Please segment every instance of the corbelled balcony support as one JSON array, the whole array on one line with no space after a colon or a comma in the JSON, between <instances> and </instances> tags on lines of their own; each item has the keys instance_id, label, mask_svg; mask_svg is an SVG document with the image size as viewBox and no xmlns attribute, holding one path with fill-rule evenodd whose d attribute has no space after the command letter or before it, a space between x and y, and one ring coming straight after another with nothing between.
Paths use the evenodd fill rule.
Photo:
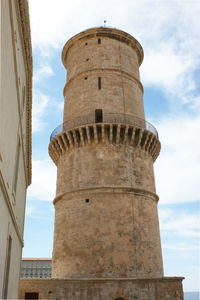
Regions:
<instances>
[{"instance_id":1,"label":"corbelled balcony support","mask_svg":"<svg viewBox=\"0 0 200 300\"><path fill-rule=\"evenodd\" d=\"M133 147L140 147L144 151L149 152L153 159L155 161L160 151L160 143L157 137L153 132L135 125L135 126L129 124L117 123L95 123L84 125L67 130L65 130L65 124L63 124L63 131L54 136L51 140L49 147L49 153L56 166L60 156L64 153L69 151L75 147L82 147L88 145L94 145L107 143L116 144L129 145Z\"/></svg>"}]
</instances>

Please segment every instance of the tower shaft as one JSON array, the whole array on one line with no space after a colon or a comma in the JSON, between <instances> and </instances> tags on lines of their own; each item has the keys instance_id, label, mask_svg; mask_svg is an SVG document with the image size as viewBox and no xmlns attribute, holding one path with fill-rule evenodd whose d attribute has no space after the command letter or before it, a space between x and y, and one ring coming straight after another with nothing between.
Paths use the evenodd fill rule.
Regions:
<instances>
[{"instance_id":1,"label":"tower shaft","mask_svg":"<svg viewBox=\"0 0 200 300\"><path fill-rule=\"evenodd\" d=\"M63 92L65 98L63 124L59 134L53 134L49 149L50 154L58 168L56 197L54 201L55 207L55 218L53 264L53 278L102 278L107 277L112 278L127 277L131 278L156 277L163 276L162 258L157 210L158 197L155 192L153 162L159 154L160 146L157 133L154 127L145 121L143 102L143 88L140 82L139 67L143 58L143 51L139 43L131 36L119 30L106 28L93 28L79 34L68 41L63 50L62 58L67 71L67 82Z\"/></svg>"}]
</instances>

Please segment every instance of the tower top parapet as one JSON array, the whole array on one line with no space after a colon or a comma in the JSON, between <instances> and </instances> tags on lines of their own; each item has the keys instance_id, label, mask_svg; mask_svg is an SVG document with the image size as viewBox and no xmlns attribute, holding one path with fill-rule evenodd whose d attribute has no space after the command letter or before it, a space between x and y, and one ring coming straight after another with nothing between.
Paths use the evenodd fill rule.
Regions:
<instances>
[{"instance_id":1,"label":"tower top parapet","mask_svg":"<svg viewBox=\"0 0 200 300\"><path fill-rule=\"evenodd\" d=\"M62 61L65 67L67 68L67 64L66 59L67 53L71 46L76 42L83 39L87 39L95 37L107 37L113 39L118 40L127 44L132 47L136 51L138 58L138 62L139 66L140 66L143 60L144 54L143 49L139 42L131 35L127 33L126 32L115 28L107 27L95 27L83 31L69 39L65 45L62 52Z\"/></svg>"}]
</instances>

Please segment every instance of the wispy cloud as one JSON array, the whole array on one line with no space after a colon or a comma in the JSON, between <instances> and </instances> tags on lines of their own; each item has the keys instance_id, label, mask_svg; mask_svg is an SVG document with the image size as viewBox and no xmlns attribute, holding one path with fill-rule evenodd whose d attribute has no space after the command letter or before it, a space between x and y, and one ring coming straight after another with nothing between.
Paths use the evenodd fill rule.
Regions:
<instances>
[{"instance_id":1,"label":"wispy cloud","mask_svg":"<svg viewBox=\"0 0 200 300\"><path fill-rule=\"evenodd\" d=\"M28 204L26 207L26 217L29 216L31 216L37 213L37 210L35 206L33 205Z\"/></svg>"},{"instance_id":2,"label":"wispy cloud","mask_svg":"<svg viewBox=\"0 0 200 300\"><path fill-rule=\"evenodd\" d=\"M46 79L48 77L53 75L54 73L52 68L50 64L44 63L46 64L44 64L37 68L34 72L33 80L34 82L38 82L42 80L42 79Z\"/></svg>"},{"instance_id":3,"label":"wispy cloud","mask_svg":"<svg viewBox=\"0 0 200 300\"><path fill-rule=\"evenodd\" d=\"M162 244L162 248L173 250L180 251L188 251L199 250L199 249L198 245L189 245L185 243L179 243L175 245L169 244Z\"/></svg>"},{"instance_id":4,"label":"wispy cloud","mask_svg":"<svg viewBox=\"0 0 200 300\"><path fill-rule=\"evenodd\" d=\"M174 235L176 236L188 238L200 238L200 212L198 211L195 213L191 213L184 211L180 211L169 209L163 208L159 210L160 222L160 227L162 231L169 232ZM194 249L198 248L198 245L192 245L196 247ZM186 248L187 243L184 243ZM176 247L178 247L177 244Z\"/></svg>"},{"instance_id":5,"label":"wispy cloud","mask_svg":"<svg viewBox=\"0 0 200 300\"><path fill-rule=\"evenodd\" d=\"M32 123L32 127L33 133L36 132L42 131L44 129L45 125L45 121L43 120L43 116L45 112L45 110L49 101L49 97L46 95L38 91L36 93L34 90L33 97L33 108Z\"/></svg>"},{"instance_id":6,"label":"wispy cloud","mask_svg":"<svg viewBox=\"0 0 200 300\"><path fill-rule=\"evenodd\" d=\"M39 49L43 55L51 55L53 50L61 49L65 42L73 35L89 27L99 26L103 26L103 20L107 19L108 26L115 26L130 33L141 41L145 51L145 61L141 68L142 80L145 85L154 86L163 90L170 96L174 97L183 103L195 104L196 92L198 81L195 80L195 72L200 66L200 46L199 42L200 36L200 20L198 16L200 15L200 2L196 1L182 1L178 0L170 1L148 1L150 0L136 1L129 0L121 1L115 1L85 0L84 7L90 8L84 10L80 0L70 2L63 0L56 2L52 0L30 0L30 8L33 48ZM73 20L76 15L76 22Z\"/></svg>"},{"instance_id":7,"label":"wispy cloud","mask_svg":"<svg viewBox=\"0 0 200 300\"><path fill-rule=\"evenodd\" d=\"M160 156L155 164L155 171L157 191L160 198L160 204L177 203L195 201L200 201L200 195L199 183L200 173L200 157L199 153L200 145L200 140L198 140L200 124L200 116L191 116L187 114L168 116L160 121L156 126L160 135L161 145L162 146Z\"/></svg>"},{"instance_id":8,"label":"wispy cloud","mask_svg":"<svg viewBox=\"0 0 200 300\"><path fill-rule=\"evenodd\" d=\"M47 201L51 201L53 200L55 196L56 182L56 168L52 162L51 163L50 157L49 159L39 160L33 160L32 166L33 170L33 174L32 183L28 190L28 198L35 200Z\"/></svg>"}]
</instances>

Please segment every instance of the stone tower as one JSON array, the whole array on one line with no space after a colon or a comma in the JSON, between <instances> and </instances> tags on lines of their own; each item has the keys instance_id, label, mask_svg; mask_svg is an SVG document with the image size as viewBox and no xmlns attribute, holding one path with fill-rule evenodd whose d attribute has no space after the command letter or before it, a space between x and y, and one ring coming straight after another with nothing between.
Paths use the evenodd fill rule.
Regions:
<instances>
[{"instance_id":1,"label":"stone tower","mask_svg":"<svg viewBox=\"0 0 200 300\"><path fill-rule=\"evenodd\" d=\"M108 291L108 285L105 290L104 299L151 299L143 297L139 298L140 284L146 282L148 286L147 295L158 293L159 280L164 280L157 207L158 197L155 190L153 163L159 154L160 144L156 129L145 120L143 101L143 87L140 81L139 67L143 59L143 50L139 43L131 35L116 29L102 27L87 30L71 38L64 47L62 54L62 60L67 72L67 80L64 90L64 109L63 124L56 128L52 134L49 149L50 156L57 166L57 185L56 196L54 200L55 212L54 244L53 251L53 279L84 280L91 282L110 282L116 287ZM181 299L181 279L172 281L170 285L166 278L165 283L171 292L178 291L176 296L168 293L174 299ZM84 288L89 291L86 298L80 295L72 299L99 299L96 292L91 292L92 286ZM156 299L169 299L162 298L160 293ZM122 287L122 278L126 287Z\"/></svg>"}]
</instances>

